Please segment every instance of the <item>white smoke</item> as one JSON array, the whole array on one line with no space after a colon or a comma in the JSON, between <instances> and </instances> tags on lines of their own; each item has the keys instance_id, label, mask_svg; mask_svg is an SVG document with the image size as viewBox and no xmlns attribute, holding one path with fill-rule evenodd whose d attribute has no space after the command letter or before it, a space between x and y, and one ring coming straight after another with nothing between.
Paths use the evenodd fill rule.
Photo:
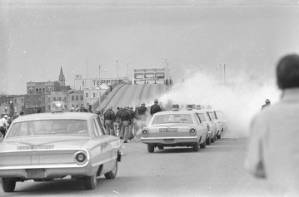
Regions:
<instances>
[{"instance_id":1,"label":"white smoke","mask_svg":"<svg viewBox=\"0 0 299 197\"><path fill-rule=\"evenodd\" d=\"M233 79L231 79L225 83L219 79L210 74L205 73L202 71L198 71L180 83L175 84L171 90L160 98L161 103L166 103L170 101L177 104L184 105L189 104L212 105L213 108L223 111L228 124L229 130L225 135L231 137L244 137L248 135L248 130L249 124L252 118L260 109L266 98L270 99L272 103L278 100L279 92L274 81L259 82L255 79L250 78L246 75L239 75Z\"/></svg>"}]
</instances>

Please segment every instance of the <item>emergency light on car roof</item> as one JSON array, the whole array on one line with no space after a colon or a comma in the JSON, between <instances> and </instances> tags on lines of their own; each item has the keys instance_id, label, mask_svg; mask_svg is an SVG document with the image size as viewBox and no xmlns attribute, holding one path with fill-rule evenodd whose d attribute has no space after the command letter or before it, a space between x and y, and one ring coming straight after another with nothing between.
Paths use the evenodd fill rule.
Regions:
<instances>
[{"instance_id":1,"label":"emergency light on car roof","mask_svg":"<svg viewBox=\"0 0 299 197\"><path fill-rule=\"evenodd\" d=\"M179 107L180 108L178 104L173 104L172 107L172 111L179 111Z\"/></svg>"},{"instance_id":2,"label":"emergency light on car roof","mask_svg":"<svg viewBox=\"0 0 299 197\"><path fill-rule=\"evenodd\" d=\"M64 103L59 101L54 101L53 103L52 101L51 108L51 112L55 113L56 112L63 112L65 110L64 107Z\"/></svg>"}]
</instances>

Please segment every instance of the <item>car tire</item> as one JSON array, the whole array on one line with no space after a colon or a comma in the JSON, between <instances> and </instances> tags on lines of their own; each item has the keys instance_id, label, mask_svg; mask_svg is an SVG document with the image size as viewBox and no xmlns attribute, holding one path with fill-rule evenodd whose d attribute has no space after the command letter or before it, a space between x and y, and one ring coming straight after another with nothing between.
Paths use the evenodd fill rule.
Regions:
<instances>
[{"instance_id":1,"label":"car tire","mask_svg":"<svg viewBox=\"0 0 299 197\"><path fill-rule=\"evenodd\" d=\"M160 145L158 145L158 149L160 150L164 150L164 146Z\"/></svg>"},{"instance_id":2,"label":"car tire","mask_svg":"<svg viewBox=\"0 0 299 197\"><path fill-rule=\"evenodd\" d=\"M110 171L104 174L105 178L108 179L113 179L117 176L118 168L118 163L116 160L114 168Z\"/></svg>"},{"instance_id":3,"label":"car tire","mask_svg":"<svg viewBox=\"0 0 299 197\"><path fill-rule=\"evenodd\" d=\"M198 142L192 145L192 150L196 152L199 150L199 143Z\"/></svg>"},{"instance_id":4,"label":"car tire","mask_svg":"<svg viewBox=\"0 0 299 197\"><path fill-rule=\"evenodd\" d=\"M15 191L16 181L12 179L8 178L2 178L2 187L4 192L13 192Z\"/></svg>"},{"instance_id":5,"label":"car tire","mask_svg":"<svg viewBox=\"0 0 299 197\"><path fill-rule=\"evenodd\" d=\"M154 151L155 146L152 144L148 144L147 147L149 153L153 153Z\"/></svg>"},{"instance_id":6,"label":"car tire","mask_svg":"<svg viewBox=\"0 0 299 197\"><path fill-rule=\"evenodd\" d=\"M211 138L209 136L206 140L206 145L210 145L211 143Z\"/></svg>"},{"instance_id":7,"label":"car tire","mask_svg":"<svg viewBox=\"0 0 299 197\"><path fill-rule=\"evenodd\" d=\"M204 142L200 144L200 148L203 148L203 150L206 146L206 141L204 141Z\"/></svg>"},{"instance_id":8,"label":"car tire","mask_svg":"<svg viewBox=\"0 0 299 197\"><path fill-rule=\"evenodd\" d=\"M85 187L87 190L91 190L95 189L95 188L97 184L97 179L96 175L92 175L94 176L89 176L84 178L84 181Z\"/></svg>"},{"instance_id":9,"label":"car tire","mask_svg":"<svg viewBox=\"0 0 299 197\"><path fill-rule=\"evenodd\" d=\"M215 141L215 137L214 135L211 139L211 143L214 143Z\"/></svg>"}]
</instances>

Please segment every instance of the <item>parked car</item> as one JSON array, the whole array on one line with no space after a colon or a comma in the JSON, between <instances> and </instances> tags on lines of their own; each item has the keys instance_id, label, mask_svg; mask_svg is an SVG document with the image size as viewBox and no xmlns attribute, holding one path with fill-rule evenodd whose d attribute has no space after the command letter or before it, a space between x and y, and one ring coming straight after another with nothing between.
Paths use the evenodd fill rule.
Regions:
<instances>
[{"instance_id":1,"label":"parked car","mask_svg":"<svg viewBox=\"0 0 299 197\"><path fill-rule=\"evenodd\" d=\"M215 113L215 115L219 125L220 125L220 130L221 132L220 137L217 138L221 138L222 133L226 131L227 131L228 128L227 123L227 122L224 115L222 111L217 110L213 112Z\"/></svg>"},{"instance_id":2,"label":"parked car","mask_svg":"<svg viewBox=\"0 0 299 197\"><path fill-rule=\"evenodd\" d=\"M152 153L157 146L162 151L164 147L175 146L191 146L194 151L198 151L199 147L205 148L208 133L207 128L200 120L194 111L183 110L181 111L166 111L157 113L153 116L148 125L142 132L141 141L147 145L148 152Z\"/></svg>"},{"instance_id":3,"label":"parked car","mask_svg":"<svg viewBox=\"0 0 299 197\"><path fill-rule=\"evenodd\" d=\"M120 149L121 145L120 139L116 137L104 134L103 128L96 114L77 112L54 112L52 113L43 113L21 116L14 120L5 137L0 145L0 176L2 179L2 187L5 192L12 192L15 190L16 182L29 180L40 181L46 181L69 176L73 179L82 181L86 189L94 189L96 186L97 178L103 175L108 179L115 179L118 169L118 163L121 159Z\"/></svg>"}]
</instances>

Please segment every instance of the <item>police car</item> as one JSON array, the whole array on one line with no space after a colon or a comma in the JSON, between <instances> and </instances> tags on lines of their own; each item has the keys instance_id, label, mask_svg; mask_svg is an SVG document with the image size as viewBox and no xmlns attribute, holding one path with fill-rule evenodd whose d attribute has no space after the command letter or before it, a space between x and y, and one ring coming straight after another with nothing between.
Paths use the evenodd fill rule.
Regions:
<instances>
[{"instance_id":1,"label":"police car","mask_svg":"<svg viewBox=\"0 0 299 197\"><path fill-rule=\"evenodd\" d=\"M98 178L103 175L108 179L113 179L117 176L118 164L121 158L120 152L121 144L120 139L116 137L108 135L104 135L104 129L96 114L76 112L63 112L63 104L53 103L52 107L53 113L43 113L21 116L14 120L5 137L0 146L0 176L2 180L2 187L5 192L12 192L15 190L16 182L20 182L28 180L43 181L53 180L58 178L71 177L72 179L79 180L83 183L86 189L95 189Z\"/></svg>"},{"instance_id":2,"label":"police car","mask_svg":"<svg viewBox=\"0 0 299 197\"><path fill-rule=\"evenodd\" d=\"M148 152L152 153L156 147L162 151L164 147L183 146L190 146L194 151L198 151L200 147L205 148L208 135L207 127L196 113L195 111L183 110L176 110L172 111L157 112L151 119L147 127L143 129L141 138L141 142L147 144Z\"/></svg>"}]
</instances>

